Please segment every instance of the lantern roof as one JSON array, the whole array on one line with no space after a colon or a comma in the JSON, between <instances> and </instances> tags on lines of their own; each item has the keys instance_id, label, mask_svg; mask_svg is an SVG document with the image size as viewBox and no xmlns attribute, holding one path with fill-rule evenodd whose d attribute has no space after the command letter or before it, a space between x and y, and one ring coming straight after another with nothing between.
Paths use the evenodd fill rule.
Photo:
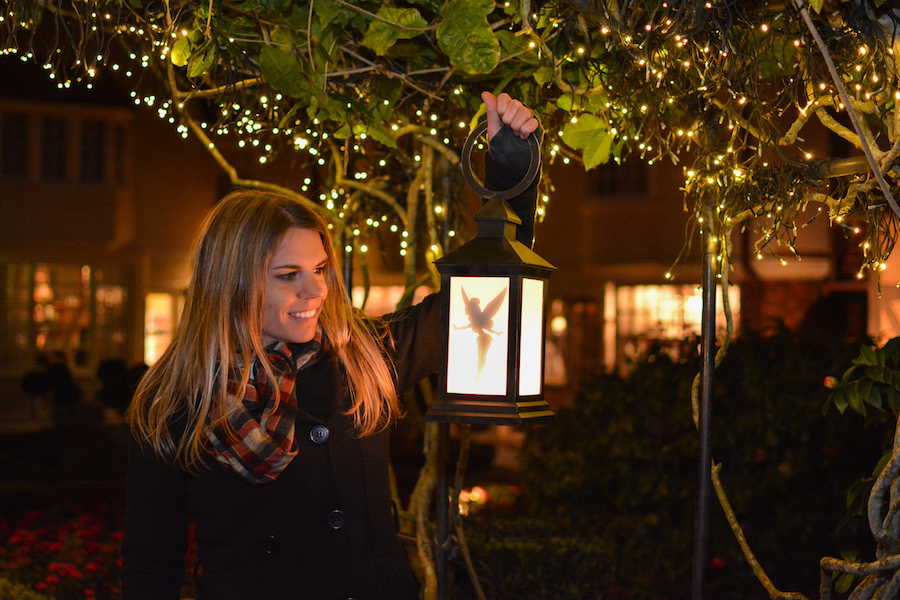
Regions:
<instances>
[{"instance_id":1,"label":"lantern roof","mask_svg":"<svg viewBox=\"0 0 900 600\"><path fill-rule=\"evenodd\" d=\"M501 196L492 196L474 216L478 226L476 237L435 261L437 268L461 265L495 265L508 267L515 266L527 267L542 270L552 271L556 268L535 252L516 239L516 228L522 221Z\"/></svg>"}]
</instances>

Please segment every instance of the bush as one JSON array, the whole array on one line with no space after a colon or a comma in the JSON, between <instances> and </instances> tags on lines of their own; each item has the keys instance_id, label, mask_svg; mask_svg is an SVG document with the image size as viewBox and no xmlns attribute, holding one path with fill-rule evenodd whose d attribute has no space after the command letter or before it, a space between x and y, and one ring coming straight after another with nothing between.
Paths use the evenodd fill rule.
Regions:
<instances>
[{"instance_id":1,"label":"bush","mask_svg":"<svg viewBox=\"0 0 900 600\"><path fill-rule=\"evenodd\" d=\"M4 541L0 548L0 574L19 586L49 595L57 600L113 599L119 597L119 575L121 564L121 504L118 490L96 489L96 496L86 503L69 504L44 510L29 510L13 523L0 519L0 536Z\"/></svg>"},{"instance_id":2,"label":"bush","mask_svg":"<svg viewBox=\"0 0 900 600\"><path fill-rule=\"evenodd\" d=\"M0 578L0 600L51 600L49 597L35 592L19 584L11 582L4 578Z\"/></svg>"},{"instance_id":3,"label":"bush","mask_svg":"<svg viewBox=\"0 0 900 600\"><path fill-rule=\"evenodd\" d=\"M627 598L677 598L689 596L697 472L697 435L691 413L690 388L699 366L696 355L677 363L658 352L636 366L629 377L601 376L583 385L572 408L560 411L555 424L530 430L521 466L525 487L520 509L529 517L552 521L559 531L603 541L611 559L611 590ZM766 340L747 335L732 346L715 376L713 416L713 459L722 464L722 481L752 549L779 589L815 595L818 588L818 560L848 547L872 548L863 527L834 530L846 513L845 498L849 484L871 471L881 454L885 434L879 430L866 431L861 419L821 413L827 394L822 381L857 353L855 349L808 342L786 332ZM748 590L763 591L748 567L714 497L712 501L709 590L718 598L746 597Z\"/></svg>"},{"instance_id":4,"label":"bush","mask_svg":"<svg viewBox=\"0 0 900 600\"><path fill-rule=\"evenodd\" d=\"M607 589L610 570L610 554L603 541L557 529L550 521L515 518L512 513L500 514L494 511L487 511L465 521L464 525L473 563L481 585L488 598L514 598L518 600L559 600L600 598L599 590ZM457 591L451 596L459 600L470 600L476 596L460 563L456 570Z\"/></svg>"}]
</instances>

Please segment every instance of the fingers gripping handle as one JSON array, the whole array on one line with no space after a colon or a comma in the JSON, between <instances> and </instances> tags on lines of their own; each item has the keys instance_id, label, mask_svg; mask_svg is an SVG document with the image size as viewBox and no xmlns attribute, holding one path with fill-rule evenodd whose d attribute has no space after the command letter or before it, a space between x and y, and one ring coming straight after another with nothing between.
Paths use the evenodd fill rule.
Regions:
<instances>
[{"instance_id":1,"label":"fingers gripping handle","mask_svg":"<svg viewBox=\"0 0 900 600\"><path fill-rule=\"evenodd\" d=\"M536 133L532 133L527 139L531 153L531 160L525 176L516 186L504 191L486 189L473 173L471 165L471 153L476 142L487 130L487 121L478 124L466 140L461 154L463 175L469 186L483 198L494 196L499 196L506 201L523 193L534 181L540 169L540 151Z\"/></svg>"}]
</instances>

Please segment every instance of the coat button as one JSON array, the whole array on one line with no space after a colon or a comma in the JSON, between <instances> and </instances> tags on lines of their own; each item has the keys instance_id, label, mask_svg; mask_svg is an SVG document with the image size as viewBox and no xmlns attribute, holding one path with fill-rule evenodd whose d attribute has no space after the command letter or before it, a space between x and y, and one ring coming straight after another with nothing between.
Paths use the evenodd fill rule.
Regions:
<instances>
[{"instance_id":1,"label":"coat button","mask_svg":"<svg viewBox=\"0 0 900 600\"><path fill-rule=\"evenodd\" d=\"M321 444L327 441L329 437L330 433L328 428L322 425L316 425L311 429L310 433L310 437L313 442L317 444Z\"/></svg>"},{"instance_id":2,"label":"coat button","mask_svg":"<svg viewBox=\"0 0 900 600\"><path fill-rule=\"evenodd\" d=\"M262 548L265 553L271 555L275 554L279 551L280 547L280 543L278 539L274 536L269 536L262 540Z\"/></svg>"},{"instance_id":3,"label":"coat button","mask_svg":"<svg viewBox=\"0 0 900 600\"><path fill-rule=\"evenodd\" d=\"M342 528L345 524L346 520L345 516L343 512L339 510L333 510L328 514L327 521L328 525L333 529L337 530Z\"/></svg>"}]
</instances>

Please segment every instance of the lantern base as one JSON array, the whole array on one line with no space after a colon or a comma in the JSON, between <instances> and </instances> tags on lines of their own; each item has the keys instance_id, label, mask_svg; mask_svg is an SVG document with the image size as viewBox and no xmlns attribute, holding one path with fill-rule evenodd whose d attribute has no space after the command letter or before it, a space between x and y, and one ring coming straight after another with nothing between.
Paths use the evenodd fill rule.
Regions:
<instances>
[{"instance_id":1,"label":"lantern base","mask_svg":"<svg viewBox=\"0 0 900 600\"><path fill-rule=\"evenodd\" d=\"M541 399L514 403L473 400L439 400L434 402L424 417L426 421L435 422L488 425L503 425L514 426L544 424L552 422L556 417L545 400Z\"/></svg>"}]
</instances>

